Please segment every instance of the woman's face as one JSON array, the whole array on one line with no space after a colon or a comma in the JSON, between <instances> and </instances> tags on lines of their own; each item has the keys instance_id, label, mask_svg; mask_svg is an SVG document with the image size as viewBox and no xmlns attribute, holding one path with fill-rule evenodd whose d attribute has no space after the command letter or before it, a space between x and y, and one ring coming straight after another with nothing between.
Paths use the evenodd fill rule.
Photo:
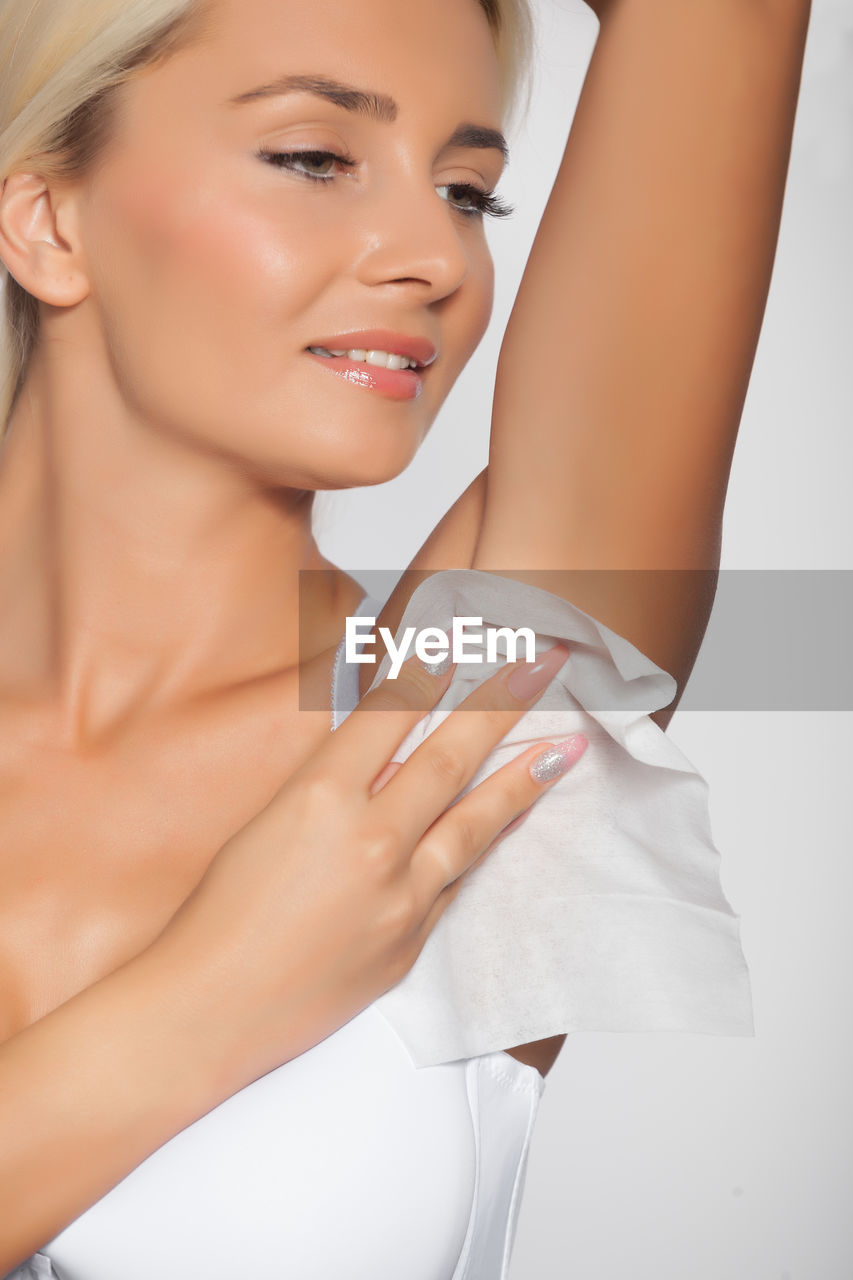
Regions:
<instances>
[{"instance_id":1,"label":"woman's face","mask_svg":"<svg viewBox=\"0 0 853 1280\"><path fill-rule=\"evenodd\" d=\"M445 397L485 331L492 307L493 279L483 216L468 211L497 184L505 160L489 131L501 128L498 67L487 22L477 0L430 0L429 6L372 0L215 0L209 32L164 62L144 70L122 88L110 142L79 188L79 225L92 293L84 302L104 336L104 364L132 412L148 426L223 455L275 485L322 489L377 483L401 472L416 452ZM421 340L420 359L438 353L427 369L373 379L375 366L310 353L308 347L340 339L334 349L405 349L403 338ZM340 103L307 88L285 91L284 79L298 76L358 88ZM311 155L284 160L284 152L331 152L340 159ZM351 335L370 330L387 331L362 340Z\"/></svg>"}]
</instances>

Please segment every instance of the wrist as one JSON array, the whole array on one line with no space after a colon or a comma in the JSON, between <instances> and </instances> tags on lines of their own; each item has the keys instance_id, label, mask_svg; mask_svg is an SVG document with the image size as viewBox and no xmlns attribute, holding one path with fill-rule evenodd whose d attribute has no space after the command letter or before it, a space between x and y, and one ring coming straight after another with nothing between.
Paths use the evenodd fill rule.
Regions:
<instances>
[{"instance_id":1,"label":"wrist","mask_svg":"<svg viewBox=\"0 0 853 1280\"><path fill-rule=\"evenodd\" d=\"M127 981L137 982L147 1000L152 1029L180 1062L184 1073L212 1106L260 1075L264 1068L252 1071L262 1047L257 1003L237 957L195 921L173 922L154 943L128 964Z\"/></svg>"}]
</instances>

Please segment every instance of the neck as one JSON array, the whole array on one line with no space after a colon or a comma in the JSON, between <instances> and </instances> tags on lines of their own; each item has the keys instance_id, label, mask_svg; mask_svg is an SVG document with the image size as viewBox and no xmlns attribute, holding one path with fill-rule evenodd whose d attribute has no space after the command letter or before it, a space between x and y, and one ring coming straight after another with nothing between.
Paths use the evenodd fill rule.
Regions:
<instances>
[{"instance_id":1,"label":"neck","mask_svg":"<svg viewBox=\"0 0 853 1280\"><path fill-rule=\"evenodd\" d=\"M324 570L311 578L320 594L312 610L312 627L318 643L352 603L354 583L322 558L311 533L312 492L265 486L227 461L143 427L108 403L34 361L14 410L0 456L0 693L47 704L56 712L65 738L80 742L145 706L172 704L295 667L299 653L299 569Z\"/></svg>"}]
</instances>

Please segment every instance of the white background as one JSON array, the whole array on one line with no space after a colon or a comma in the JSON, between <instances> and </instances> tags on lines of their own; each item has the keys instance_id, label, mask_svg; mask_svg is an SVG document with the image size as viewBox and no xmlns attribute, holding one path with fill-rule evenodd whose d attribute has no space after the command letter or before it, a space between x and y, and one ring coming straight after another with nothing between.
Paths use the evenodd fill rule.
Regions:
<instances>
[{"instance_id":1,"label":"white background","mask_svg":"<svg viewBox=\"0 0 853 1280\"><path fill-rule=\"evenodd\" d=\"M849 1280L853 1277L853 945L853 821L850 815L853 713L677 712L668 732L709 782L714 840L722 855L722 887L738 916L753 985L756 1039L663 1034L573 1033L548 1078L533 1142L510 1280ZM722 569L853 569L853 527L849 499L853 468L853 6L850 0L815 0L776 269L732 472L724 529ZM489 227L498 278L491 330L454 389L423 448L406 473L391 484L318 498L317 533L323 553L370 585L370 569L403 567L446 509L487 461L490 399L499 345L535 230L556 170L595 36L596 22L579 0L539 0L536 90L527 123L512 138L512 165L500 190L518 206L515 217Z\"/></svg>"}]
</instances>

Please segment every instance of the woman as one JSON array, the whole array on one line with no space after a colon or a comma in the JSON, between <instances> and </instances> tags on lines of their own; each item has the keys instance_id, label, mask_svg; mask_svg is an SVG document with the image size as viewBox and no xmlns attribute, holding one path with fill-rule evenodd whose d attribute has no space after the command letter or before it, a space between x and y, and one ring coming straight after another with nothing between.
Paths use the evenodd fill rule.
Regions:
<instances>
[{"instance_id":1,"label":"woman","mask_svg":"<svg viewBox=\"0 0 853 1280\"><path fill-rule=\"evenodd\" d=\"M440 823L444 858L416 859L418 842L522 710L444 727L442 745L464 758L465 771L437 784L422 759L377 785L383 764L419 715L415 697L385 717L353 716L328 742L326 714L297 713L297 676L326 689L344 620L361 603L361 588L319 556L309 528L313 492L386 481L408 464L488 323L493 278L480 213L497 212L504 118L524 29L520 6L441 0L424 12L378 0L359 6L214 0L204 5L4 5L0 244L18 342L0 470L3 756L4 1009L0 1272L39 1249L157 1151L288 1067L294 1068L406 971L473 860L549 784L529 775L533 748L495 777L478 816L475 856L459 854L457 812ZM465 491L411 567L713 569L727 472L772 265L808 10L805 0L680 6L673 0L616 0L598 8L602 29L566 153L506 333L495 392L489 469ZM577 575L570 596L685 683L708 617L703 574L630 574L609 594L606 575ZM424 1245L408 1239L410 1275L452 1274L469 1228L458 1184L423 1209ZM402 888L356 874L352 850L375 851L383 842L418 900L401 909ZM563 1038L506 1048L519 1085L547 1072ZM296 635L298 570L319 569L308 647ZM412 358L425 368L385 378L354 368L369 351ZM166 1254L204 1247L179 1203ZM233 1207L241 1247L258 1241L245 1216L259 1189ZM401 583L377 621L395 628L408 598ZM501 1225L474 1241L505 1266ZM312 1221L315 1265L335 1266ZM373 1256L399 1275L390 1239ZM293 1228L289 1221L281 1246L295 1275ZM400 814L416 795L423 799L404 834ZM105 1257L80 1253L91 1280ZM434 702L445 676L427 681Z\"/></svg>"}]
</instances>

